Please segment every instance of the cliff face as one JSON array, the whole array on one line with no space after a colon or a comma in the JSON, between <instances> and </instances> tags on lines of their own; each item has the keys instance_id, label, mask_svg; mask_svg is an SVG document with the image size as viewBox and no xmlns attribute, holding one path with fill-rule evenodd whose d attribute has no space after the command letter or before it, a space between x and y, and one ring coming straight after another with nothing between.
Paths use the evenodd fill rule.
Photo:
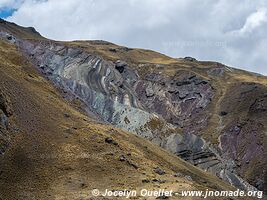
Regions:
<instances>
[{"instance_id":1,"label":"cliff face","mask_svg":"<svg viewBox=\"0 0 267 200\"><path fill-rule=\"evenodd\" d=\"M211 172L240 189L264 189L266 185L264 178L266 174L266 162L267 86L267 77L231 68L215 62L202 62L191 59L174 59L151 51L122 47L103 41L92 41L56 42L45 39L35 38L28 39L19 35L7 33L4 29L0 35L5 40L15 44L22 53L28 57L36 68L59 88L63 90L65 98L76 97L84 102L89 115L97 119L141 136L151 141L173 153L194 165Z\"/></svg>"}]
</instances>

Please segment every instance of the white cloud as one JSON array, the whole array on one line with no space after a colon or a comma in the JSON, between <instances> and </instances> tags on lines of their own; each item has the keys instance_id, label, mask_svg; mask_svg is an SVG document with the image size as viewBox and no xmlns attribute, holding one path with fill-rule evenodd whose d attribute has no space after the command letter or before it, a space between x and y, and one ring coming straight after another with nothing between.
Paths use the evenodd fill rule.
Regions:
<instances>
[{"instance_id":1,"label":"white cloud","mask_svg":"<svg viewBox=\"0 0 267 200\"><path fill-rule=\"evenodd\" d=\"M0 9L3 8L1 9L6 8L10 8L15 9L19 7L23 2L23 0L0 0Z\"/></svg>"},{"instance_id":2,"label":"white cloud","mask_svg":"<svg viewBox=\"0 0 267 200\"><path fill-rule=\"evenodd\" d=\"M243 0L241 3L240 0L173 0L171 1L161 0L48 0L26 0L20 3L18 10L7 19L24 26L33 26L46 37L59 40L90 39L101 39L132 47L137 47L153 49L175 57L181 57L189 55L202 60L214 60L222 62L229 65L261 73L267 74L267 60L264 58L267 53L267 49L261 45L266 43L267 30L266 19L267 4L266 0ZM0 8L3 3L11 5L16 0L0 0Z\"/></svg>"},{"instance_id":3,"label":"white cloud","mask_svg":"<svg viewBox=\"0 0 267 200\"><path fill-rule=\"evenodd\" d=\"M260 26L265 22L267 22L267 12L265 8L258 10L257 11L250 14L246 20L244 26L238 31L243 34L248 33L250 33L255 29Z\"/></svg>"}]
</instances>

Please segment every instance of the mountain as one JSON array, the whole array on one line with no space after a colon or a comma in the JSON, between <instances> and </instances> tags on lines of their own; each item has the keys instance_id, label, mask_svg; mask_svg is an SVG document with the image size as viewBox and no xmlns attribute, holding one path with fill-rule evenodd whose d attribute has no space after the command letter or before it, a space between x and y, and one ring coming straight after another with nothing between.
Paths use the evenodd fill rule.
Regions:
<instances>
[{"instance_id":1,"label":"mountain","mask_svg":"<svg viewBox=\"0 0 267 200\"><path fill-rule=\"evenodd\" d=\"M50 40L43 37L33 28L25 28L1 19L0 24L0 120L1 124L0 129L0 199L82 199L90 196L90 190L95 189L155 188L159 187L177 190L229 190L235 187L244 190L266 190L266 180L267 78L261 75L232 68L216 62L198 61L190 57L175 59L150 50L136 49L120 46L104 41L81 41L63 42Z\"/></svg>"}]
</instances>

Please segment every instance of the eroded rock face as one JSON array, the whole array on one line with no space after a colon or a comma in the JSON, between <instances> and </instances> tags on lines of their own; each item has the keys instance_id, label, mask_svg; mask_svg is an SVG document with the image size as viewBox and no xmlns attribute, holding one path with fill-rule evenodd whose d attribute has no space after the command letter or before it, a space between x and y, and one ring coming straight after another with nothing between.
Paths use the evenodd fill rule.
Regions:
<instances>
[{"instance_id":1,"label":"eroded rock face","mask_svg":"<svg viewBox=\"0 0 267 200\"><path fill-rule=\"evenodd\" d=\"M226 125L220 137L220 146L222 153L221 153L224 158L229 158L233 160L235 164L235 169L237 173L242 177L246 179L260 190L266 190L265 184L266 184L263 177L266 177L266 165L265 150L266 139L264 133L266 129L265 125L266 119L267 98L265 94L261 94L262 90L260 85L250 84L244 92L242 87L239 87L239 93L236 93L236 100L232 101L233 107L237 108L243 108L247 109L246 115L242 116L242 113L240 112L241 117L236 118L236 121L233 121ZM232 108L229 108L230 113L233 113Z\"/></svg>"},{"instance_id":2,"label":"eroded rock face","mask_svg":"<svg viewBox=\"0 0 267 200\"><path fill-rule=\"evenodd\" d=\"M263 94L260 98L256 99L254 103L250 106L250 108L249 112L252 113L260 113L265 114L267 111L267 93L265 94Z\"/></svg>"},{"instance_id":3,"label":"eroded rock face","mask_svg":"<svg viewBox=\"0 0 267 200\"><path fill-rule=\"evenodd\" d=\"M256 167L255 162L259 162L256 160L261 160L261 162L264 162L264 153L263 142L259 136L256 135L261 131L258 131L262 128L260 124L250 122L247 123L255 124L257 126L253 126L246 124L239 125L241 124L231 126L221 135L220 140L222 151L222 156L225 158L231 159L236 162L234 168L237 170L238 174L243 174L244 177L248 173L253 173L256 178L258 173L258 179L249 181L254 184L252 185L256 185L256 180L261 179L262 172L260 173L261 175L259 176L259 171L253 169ZM258 189L262 190L265 189L261 186L258 186Z\"/></svg>"},{"instance_id":4,"label":"eroded rock face","mask_svg":"<svg viewBox=\"0 0 267 200\"><path fill-rule=\"evenodd\" d=\"M8 33L0 31L0 38L4 38L4 39L9 41L11 43L15 43L16 41L15 37L12 35Z\"/></svg>"},{"instance_id":5,"label":"eroded rock face","mask_svg":"<svg viewBox=\"0 0 267 200\"><path fill-rule=\"evenodd\" d=\"M184 122L195 117L208 105L211 100L213 93L212 89L208 81L202 79L193 74L183 71L178 71L175 76L169 77L154 73L149 73L146 75L144 80L139 80L136 87L136 92L141 102L149 112L154 112L164 117L164 119L173 124L182 127L184 126Z\"/></svg>"},{"instance_id":6,"label":"eroded rock face","mask_svg":"<svg viewBox=\"0 0 267 200\"><path fill-rule=\"evenodd\" d=\"M148 139L191 163L215 174L234 185L244 189L254 189L245 181L237 175L234 169L235 165L232 160L221 156L220 150L207 143L202 137L198 135L198 131L207 126L209 117L203 112L212 100L214 93L213 89L209 81L202 78L193 73L189 73L185 71L178 71L174 76L170 77L154 72L148 72L141 78L138 72L123 61L110 62L96 55L91 55L80 49L72 47L65 46L60 43L55 43L47 41L38 42L30 41L25 41L15 38L17 45L24 51L43 74L57 86L81 99L88 107L93 112L104 121L111 123L118 127L134 133Z\"/></svg>"},{"instance_id":7,"label":"eroded rock face","mask_svg":"<svg viewBox=\"0 0 267 200\"><path fill-rule=\"evenodd\" d=\"M223 67L215 67L217 68L213 68L209 70L208 69L208 74L212 76L223 76L225 72L225 68Z\"/></svg>"},{"instance_id":8,"label":"eroded rock face","mask_svg":"<svg viewBox=\"0 0 267 200\"><path fill-rule=\"evenodd\" d=\"M260 84L251 82L253 83L235 83L225 95L221 105L221 110L228 114L222 116L222 120L223 128L219 139L220 143L219 147L220 147L222 157L230 159L235 163L234 169L240 176L248 181L260 190L266 190L266 182L263 177L266 177L266 158L265 154L267 141L266 140L266 127L267 117L266 113L267 99L266 95L267 91L266 87ZM227 120L229 116L233 120Z\"/></svg>"}]
</instances>

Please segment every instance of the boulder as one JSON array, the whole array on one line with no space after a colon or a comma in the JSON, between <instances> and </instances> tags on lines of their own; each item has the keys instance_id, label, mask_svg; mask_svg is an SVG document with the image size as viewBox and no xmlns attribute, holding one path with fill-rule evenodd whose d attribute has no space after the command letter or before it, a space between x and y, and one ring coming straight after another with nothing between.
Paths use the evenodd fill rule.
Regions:
<instances>
[{"instance_id":1,"label":"boulder","mask_svg":"<svg viewBox=\"0 0 267 200\"><path fill-rule=\"evenodd\" d=\"M192 57L186 56L188 57L184 57L184 59L191 62L196 61L198 60Z\"/></svg>"},{"instance_id":2,"label":"boulder","mask_svg":"<svg viewBox=\"0 0 267 200\"><path fill-rule=\"evenodd\" d=\"M111 138L109 137L107 138L105 138L105 142L110 144L117 145L119 144Z\"/></svg>"},{"instance_id":3,"label":"boulder","mask_svg":"<svg viewBox=\"0 0 267 200\"><path fill-rule=\"evenodd\" d=\"M115 69L116 69L121 73L123 73L124 70L127 65L127 63L123 61L119 60L117 61L116 61L115 65Z\"/></svg>"}]
</instances>

